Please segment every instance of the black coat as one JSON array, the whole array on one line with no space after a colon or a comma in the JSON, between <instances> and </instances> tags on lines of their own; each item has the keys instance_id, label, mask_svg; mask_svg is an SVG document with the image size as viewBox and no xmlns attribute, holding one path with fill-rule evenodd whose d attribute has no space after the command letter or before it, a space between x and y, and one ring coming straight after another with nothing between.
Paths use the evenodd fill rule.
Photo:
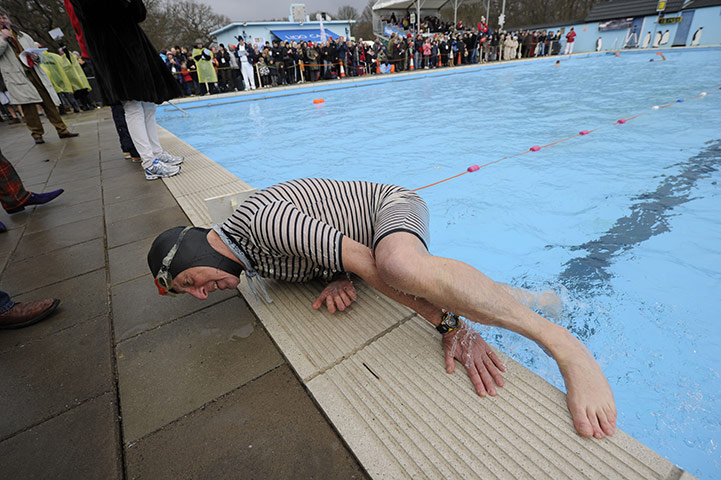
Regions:
<instances>
[{"instance_id":1,"label":"black coat","mask_svg":"<svg viewBox=\"0 0 721 480\"><path fill-rule=\"evenodd\" d=\"M139 25L146 18L146 10L142 0L70 0L83 30L101 94L105 103L111 105L131 100L159 103L180 96L179 86Z\"/></svg>"}]
</instances>

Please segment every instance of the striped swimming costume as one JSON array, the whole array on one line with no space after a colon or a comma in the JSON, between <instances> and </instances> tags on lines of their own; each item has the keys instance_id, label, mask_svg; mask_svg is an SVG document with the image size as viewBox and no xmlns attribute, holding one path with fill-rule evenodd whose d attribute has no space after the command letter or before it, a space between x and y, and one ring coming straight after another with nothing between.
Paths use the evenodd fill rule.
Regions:
<instances>
[{"instance_id":1,"label":"striped swimming costume","mask_svg":"<svg viewBox=\"0 0 721 480\"><path fill-rule=\"evenodd\" d=\"M340 181L325 179L308 178L284 182L259 191L242 203L228 220L221 227L238 245L260 275L284 281L299 282L321 277L328 279L338 272L343 272L341 242L344 235L373 249L388 233L407 232L418 237L428 249L430 239L428 227L429 215L425 202L416 194L402 187L359 181Z\"/></svg>"}]
</instances>

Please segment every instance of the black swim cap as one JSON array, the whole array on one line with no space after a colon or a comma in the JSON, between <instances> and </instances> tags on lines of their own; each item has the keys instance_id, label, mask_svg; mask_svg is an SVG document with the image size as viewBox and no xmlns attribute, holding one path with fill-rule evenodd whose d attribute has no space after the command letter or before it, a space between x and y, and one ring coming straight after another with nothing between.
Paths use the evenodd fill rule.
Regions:
<instances>
[{"instance_id":1,"label":"black swim cap","mask_svg":"<svg viewBox=\"0 0 721 480\"><path fill-rule=\"evenodd\" d=\"M173 277L190 267L207 266L220 269L225 272L239 277L243 270L242 264L228 258L215 250L207 240L207 235L210 230L194 227L187 231L180 244L169 266L169 273ZM164 259L175 244L180 234L185 227L179 226L165 231L155 239L148 254L148 263L153 277L157 276L161 268Z\"/></svg>"}]
</instances>

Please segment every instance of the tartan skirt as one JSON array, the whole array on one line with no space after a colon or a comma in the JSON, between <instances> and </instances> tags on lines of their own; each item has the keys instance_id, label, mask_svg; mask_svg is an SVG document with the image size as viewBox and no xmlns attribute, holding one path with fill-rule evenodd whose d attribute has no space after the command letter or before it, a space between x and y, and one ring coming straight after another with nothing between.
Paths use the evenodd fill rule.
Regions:
<instances>
[{"instance_id":1,"label":"tartan skirt","mask_svg":"<svg viewBox=\"0 0 721 480\"><path fill-rule=\"evenodd\" d=\"M31 193L24 189L22 181L12 165L4 156L0 150L0 203L6 211L19 207L25 204L30 197Z\"/></svg>"}]
</instances>

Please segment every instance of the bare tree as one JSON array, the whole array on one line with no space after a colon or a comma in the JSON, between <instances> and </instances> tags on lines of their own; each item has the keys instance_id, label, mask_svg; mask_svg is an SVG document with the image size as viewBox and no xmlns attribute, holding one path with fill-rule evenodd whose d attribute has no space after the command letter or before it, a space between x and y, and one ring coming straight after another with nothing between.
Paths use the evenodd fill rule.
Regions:
<instances>
[{"instance_id":1,"label":"bare tree","mask_svg":"<svg viewBox=\"0 0 721 480\"><path fill-rule=\"evenodd\" d=\"M372 8L377 0L369 0L353 29L354 35L358 38L363 38L367 40L374 38L374 35L372 21Z\"/></svg>"},{"instance_id":2,"label":"bare tree","mask_svg":"<svg viewBox=\"0 0 721 480\"><path fill-rule=\"evenodd\" d=\"M64 43L74 50L79 49L70 20L64 8L63 0L0 0L0 5L10 12L15 29L23 31L27 33L43 46L54 50L59 46L57 42L51 38L48 32L55 28L60 28L64 34Z\"/></svg>"},{"instance_id":3,"label":"bare tree","mask_svg":"<svg viewBox=\"0 0 721 480\"><path fill-rule=\"evenodd\" d=\"M336 17L337 19L346 20L357 20L359 15L357 10L355 7L348 5L343 6L339 7Z\"/></svg>"},{"instance_id":4,"label":"bare tree","mask_svg":"<svg viewBox=\"0 0 721 480\"><path fill-rule=\"evenodd\" d=\"M141 25L155 47L161 49L176 45L191 46L198 37L207 43L210 39L211 32L231 23L227 16L216 14L209 5L195 0L144 0L147 12L146 19ZM60 27L64 34L63 42L71 48L78 51L79 47L70 20L65 10L63 0L0 0L0 4L10 12L16 28L27 33L44 46L54 49L60 45L50 37L48 31Z\"/></svg>"},{"instance_id":5,"label":"bare tree","mask_svg":"<svg viewBox=\"0 0 721 480\"><path fill-rule=\"evenodd\" d=\"M145 0L148 13L146 20L143 24L143 28L155 46L160 49L176 45L187 46L193 45L197 38L207 43L211 40L211 32L232 23L227 16L216 14L209 5L195 0Z\"/></svg>"}]
</instances>

